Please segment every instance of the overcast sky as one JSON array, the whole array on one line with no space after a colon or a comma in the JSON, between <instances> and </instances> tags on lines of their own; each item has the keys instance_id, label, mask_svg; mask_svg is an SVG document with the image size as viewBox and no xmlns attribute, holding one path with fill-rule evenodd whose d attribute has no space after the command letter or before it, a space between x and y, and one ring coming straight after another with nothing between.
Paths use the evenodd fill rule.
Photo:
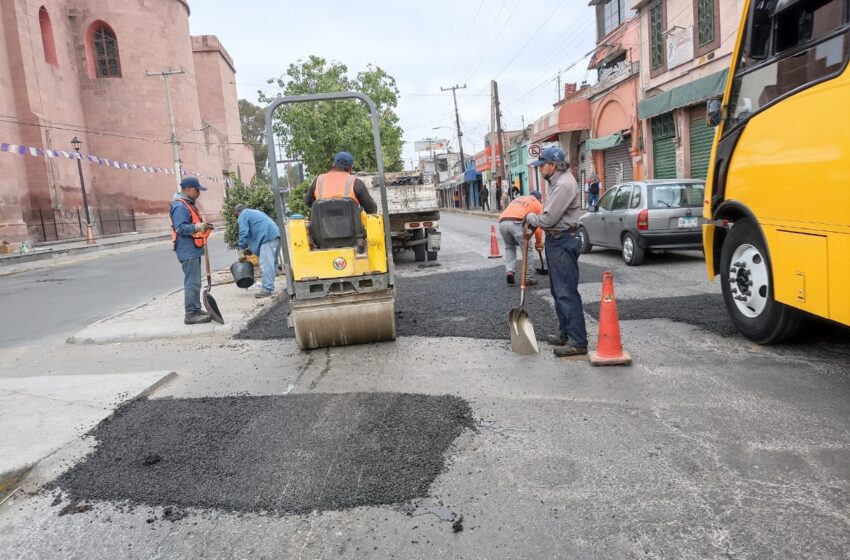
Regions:
<instances>
[{"instance_id":1,"label":"overcast sky","mask_svg":"<svg viewBox=\"0 0 850 560\"><path fill-rule=\"evenodd\" d=\"M333 0L301 1L281 0L242 0L238 2L191 2L191 33L217 35L236 62L238 96L257 103L257 89L274 90L265 80L279 76L290 64L313 54L344 63L352 75L372 63L382 67L397 80L400 93L398 112L406 143L403 154L406 168L417 158L412 142L432 136L454 138L450 146L456 150L455 124L451 92L440 92L440 87L466 84L468 88L457 92L465 152L481 151L489 123L489 80L498 80L505 130L518 129L549 111L556 100L555 75L575 63L574 67L563 74L562 82L592 81L584 56L595 46L594 10L583 0L466 0L419 2L383 0L356 3Z\"/></svg>"}]
</instances>

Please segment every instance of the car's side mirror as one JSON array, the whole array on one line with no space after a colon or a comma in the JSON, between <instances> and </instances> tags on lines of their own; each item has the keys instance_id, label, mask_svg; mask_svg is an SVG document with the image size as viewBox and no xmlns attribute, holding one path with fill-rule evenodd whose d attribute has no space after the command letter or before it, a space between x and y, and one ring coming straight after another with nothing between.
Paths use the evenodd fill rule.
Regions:
<instances>
[{"instance_id":1,"label":"car's side mirror","mask_svg":"<svg viewBox=\"0 0 850 560\"><path fill-rule=\"evenodd\" d=\"M706 107L707 111L706 124L710 127L717 127L722 121L724 112L720 99L708 99Z\"/></svg>"},{"instance_id":2,"label":"car's side mirror","mask_svg":"<svg viewBox=\"0 0 850 560\"><path fill-rule=\"evenodd\" d=\"M593 213L598 212L598 205L594 204L587 206L587 211Z\"/></svg>"}]
</instances>

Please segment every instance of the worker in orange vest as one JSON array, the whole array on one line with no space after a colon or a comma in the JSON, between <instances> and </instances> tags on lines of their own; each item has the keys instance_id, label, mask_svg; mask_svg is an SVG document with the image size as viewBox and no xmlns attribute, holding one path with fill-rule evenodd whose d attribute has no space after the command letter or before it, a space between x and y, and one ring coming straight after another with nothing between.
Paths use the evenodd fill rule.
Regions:
<instances>
[{"instance_id":1,"label":"worker in orange vest","mask_svg":"<svg viewBox=\"0 0 850 560\"><path fill-rule=\"evenodd\" d=\"M184 272L184 308L185 312L184 323L189 325L209 322L212 318L201 308L200 295L202 283L201 270L201 258L204 254L204 248L213 227L211 223L204 221L196 206L196 202L201 192L207 190L196 177L187 177L180 182L181 190L173 196L170 212L173 248Z\"/></svg>"},{"instance_id":2,"label":"worker in orange vest","mask_svg":"<svg viewBox=\"0 0 850 560\"><path fill-rule=\"evenodd\" d=\"M535 190L531 195L521 196L514 199L501 214L499 218L499 229L505 245L505 258L506 280L509 285L515 284L515 271L517 256L517 246L521 252L524 245L523 219L530 213L542 213L541 194ZM526 285L536 286L537 282L533 276L533 258L527 258ZM542 250L544 246L542 232L539 228L534 232L535 242L535 249ZM520 253L519 258L523 258Z\"/></svg>"},{"instance_id":3,"label":"worker in orange vest","mask_svg":"<svg viewBox=\"0 0 850 560\"><path fill-rule=\"evenodd\" d=\"M307 191L305 201L308 207L312 207L313 203L318 200L327 199L344 198L348 197L354 199L364 212L371 214L377 214L377 206L368 191L364 182L351 174L354 162L353 156L348 152L339 152L334 156L333 167L329 172L317 176Z\"/></svg>"}]
</instances>

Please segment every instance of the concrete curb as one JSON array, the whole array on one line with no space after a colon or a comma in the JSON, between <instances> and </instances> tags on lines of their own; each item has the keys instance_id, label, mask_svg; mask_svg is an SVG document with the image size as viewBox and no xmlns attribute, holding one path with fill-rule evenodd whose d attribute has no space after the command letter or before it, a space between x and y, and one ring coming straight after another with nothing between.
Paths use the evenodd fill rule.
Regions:
<instances>
[{"instance_id":1,"label":"concrete curb","mask_svg":"<svg viewBox=\"0 0 850 560\"><path fill-rule=\"evenodd\" d=\"M11 265L44 260L89 253L103 251L110 249L154 242L170 237L170 233L164 231L162 234L154 236L133 239L129 239L102 244L90 245L79 247L73 247L62 249L52 249L48 251L39 252L35 252L19 255L12 255L0 258L0 267Z\"/></svg>"}]
</instances>

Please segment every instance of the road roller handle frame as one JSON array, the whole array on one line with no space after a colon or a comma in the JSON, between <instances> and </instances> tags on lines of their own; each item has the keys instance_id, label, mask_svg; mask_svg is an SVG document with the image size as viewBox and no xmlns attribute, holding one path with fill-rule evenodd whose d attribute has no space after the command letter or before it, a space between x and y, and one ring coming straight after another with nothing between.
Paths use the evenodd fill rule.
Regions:
<instances>
[{"instance_id":1,"label":"road roller handle frame","mask_svg":"<svg viewBox=\"0 0 850 560\"><path fill-rule=\"evenodd\" d=\"M280 182L277 170L277 160L272 123L274 112L281 106L287 104L353 99L360 100L369 107L378 172L378 178L381 196L381 208L383 219L385 244L387 256L388 284L390 288L394 285L394 266L392 256L392 243L390 231L390 223L379 124L379 117L377 107L367 95L357 92L339 92L282 97L275 100L265 110L266 143L268 148L268 159L272 182L272 188L277 216L277 221L281 234L281 244L287 277L287 285L290 296L296 295L291 288L294 284L293 270L291 265L285 220L285 202L280 192Z\"/></svg>"}]
</instances>

